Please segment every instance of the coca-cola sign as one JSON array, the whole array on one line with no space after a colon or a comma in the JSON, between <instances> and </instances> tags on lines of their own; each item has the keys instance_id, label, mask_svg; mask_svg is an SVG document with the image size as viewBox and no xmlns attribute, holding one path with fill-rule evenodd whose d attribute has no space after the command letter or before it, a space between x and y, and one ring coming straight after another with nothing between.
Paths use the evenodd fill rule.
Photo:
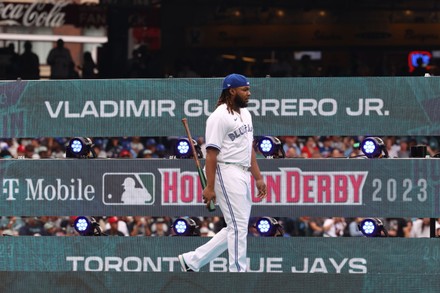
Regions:
<instances>
[{"instance_id":1,"label":"coca-cola sign","mask_svg":"<svg viewBox=\"0 0 440 293\"><path fill-rule=\"evenodd\" d=\"M38 0L26 2L8 2L0 0L0 26L48 27L59 27L65 25L73 25L77 27L102 27L108 25L107 20L108 9L123 9L128 12L127 19L130 27L160 27L160 8L152 5L143 7L142 9L135 5L128 5L131 1L123 2L114 1L114 5L110 5L111 1L106 1L105 4L99 3L96 0L84 1L77 5L73 0L52 0L48 1ZM139 2L143 5L148 2L144 2ZM125 3L125 6L121 6L121 3Z\"/></svg>"},{"instance_id":2,"label":"coca-cola sign","mask_svg":"<svg viewBox=\"0 0 440 293\"><path fill-rule=\"evenodd\" d=\"M24 3L0 2L0 25L19 26L32 27L30 26L43 27L59 27L65 24L65 18L66 14L63 10L66 6L72 3L72 0L55 0L51 1L36 1L32 3Z\"/></svg>"}]
</instances>

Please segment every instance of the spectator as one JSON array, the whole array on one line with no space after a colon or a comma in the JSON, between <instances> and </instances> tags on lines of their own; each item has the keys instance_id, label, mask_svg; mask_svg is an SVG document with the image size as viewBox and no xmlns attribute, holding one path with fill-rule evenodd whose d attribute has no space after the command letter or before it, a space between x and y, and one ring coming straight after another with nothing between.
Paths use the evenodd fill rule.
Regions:
<instances>
[{"instance_id":1,"label":"spectator","mask_svg":"<svg viewBox=\"0 0 440 293\"><path fill-rule=\"evenodd\" d=\"M57 230L57 229L54 223L50 222L46 222L43 227L44 227L45 232L45 236L56 236Z\"/></svg>"},{"instance_id":2,"label":"spectator","mask_svg":"<svg viewBox=\"0 0 440 293\"><path fill-rule=\"evenodd\" d=\"M128 227L130 232L130 236L151 236L151 231L150 226L147 221L145 217L139 216L135 216L132 222L128 224Z\"/></svg>"},{"instance_id":3,"label":"spectator","mask_svg":"<svg viewBox=\"0 0 440 293\"><path fill-rule=\"evenodd\" d=\"M201 227L200 230L200 236L203 237L212 237L216 234L211 231L210 231L208 227Z\"/></svg>"},{"instance_id":4,"label":"spectator","mask_svg":"<svg viewBox=\"0 0 440 293\"><path fill-rule=\"evenodd\" d=\"M41 159L47 159L51 158L51 151L45 146L43 146L38 149L38 155L40 158Z\"/></svg>"},{"instance_id":5,"label":"spectator","mask_svg":"<svg viewBox=\"0 0 440 293\"><path fill-rule=\"evenodd\" d=\"M407 220L403 218L386 218L384 222L384 225L387 230L389 238L390 237L410 237L410 230L408 225L407 224Z\"/></svg>"},{"instance_id":6,"label":"spectator","mask_svg":"<svg viewBox=\"0 0 440 293\"><path fill-rule=\"evenodd\" d=\"M362 222L363 218L357 217L353 219L354 220L350 222L349 227L349 236L356 237L363 236L362 232L360 231L358 227L361 222Z\"/></svg>"},{"instance_id":7,"label":"spectator","mask_svg":"<svg viewBox=\"0 0 440 293\"><path fill-rule=\"evenodd\" d=\"M312 231L312 235L310 236L322 236L324 231L323 227L324 221L324 219L320 217L313 217L309 219L308 224L308 225Z\"/></svg>"},{"instance_id":8,"label":"spectator","mask_svg":"<svg viewBox=\"0 0 440 293\"><path fill-rule=\"evenodd\" d=\"M40 156L36 153L35 152L35 147L31 144L27 144L25 148L25 158L34 159L40 159Z\"/></svg>"},{"instance_id":9,"label":"spectator","mask_svg":"<svg viewBox=\"0 0 440 293\"><path fill-rule=\"evenodd\" d=\"M121 144L120 143L119 138L115 137L112 137L108 143L106 147L106 151L108 159L109 158L115 158L119 157L119 155L123 148Z\"/></svg>"},{"instance_id":10,"label":"spectator","mask_svg":"<svg viewBox=\"0 0 440 293\"><path fill-rule=\"evenodd\" d=\"M343 152L338 148L334 148L331 153L329 157L332 158L343 158L344 156Z\"/></svg>"},{"instance_id":11,"label":"spectator","mask_svg":"<svg viewBox=\"0 0 440 293\"><path fill-rule=\"evenodd\" d=\"M217 217L213 217L211 222L213 227L212 228L213 232L216 233L217 233L225 227L226 227L226 224L223 217L221 217L215 216Z\"/></svg>"},{"instance_id":12,"label":"spectator","mask_svg":"<svg viewBox=\"0 0 440 293\"><path fill-rule=\"evenodd\" d=\"M311 158L315 159L319 158L323 158L323 157L319 151L320 150L314 150L312 154Z\"/></svg>"},{"instance_id":13,"label":"spectator","mask_svg":"<svg viewBox=\"0 0 440 293\"><path fill-rule=\"evenodd\" d=\"M47 235L47 234L44 228L44 224L40 220L35 217L28 217L23 221L25 222L24 226L21 227L18 234L21 236L40 236Z\"/></svg>"},{"instance_id":14,"label":"spectator","mask_svg":"<svg viewBox=\"0 0 440 293\"><path fill-rule=\"evenodd\" d=\"M395 142L395 137L389 137L386 137L384 142L386 147L386 149L390 158L397 158L398 156L399 147Z\"/></svg>"},{"instance_id":15,"label":"spectator","mask_svg":"<svg viewBox=\"0 0 440 293\"><path fill-rule=\"evenodd\" d=\"M32 45L30 41L26 41L24 44L24 53L20 55L18 59L19 65L19 77L24 80L36 80L40 79L40 64L38 55L32 52Z\"/></svg>"},{"instance_id":16,"label":"spectator","mask_svg":"<svg viewBox=\"0 0 440 293\"><path fill-rule=\"evenodd\" d=\"M9 151L7 146L5 147L0 149L0 159L12 159L13 157L10 151Z\"/></svg>"},{"instance_id":17,"label":"spectator","mask_svg":"<svg viewBox=\"0 0 440 293\"><path fill-rule=\"evenodd\" d=\"M404 138L401 138L399 143L400 147L400 148L397 153L397 157L400 158L409 158L410 156L410 150L408 140Z\"/></svg>"},{"instance_id":18,"label":"spectator","mask_svg":"<svg viewBox=\"0 0 440 293\"><path fill-rule=\"evenodd\" d=\"M204 219L200 224L200 236L203 237L213 237L215 234L210 228L209 226L210 224L208 220L206 219Z\"/></svg>"},{"instance_id":19,"label":"spectator","mask_svg":"<svg viewBox=\"0 0 440 293\"><path fill-rule=\"evenodd\" d=\"M333 149L332 144L332 138L329 136L325 136L322 141L322 145L319 146L319 150L323 157L325 158L330 157Z\"/></svg>"},{"instance_id":20,"label":"spectator","mask_svg":"<svg viewBox=\"0 0 440 293\"><path fill-rule=\"evenodd\" d=\"M132 58L128 62L126 77L130 78L145 78L150 76L151 57L146 45L142 45L132 51Z\"/></svg>"},{"instance_id":21,"label":"spectator","mask_svg":"<svg viewBox=\"0 0 440 293\"><path fill-rule=\"evenodd\" d=\"M317 76L317 70L314 64L313 63L310 55L304 54L301 58L298 65L298 76L305 77Z\"/></svg>"},{"instance_id":22,"label":"spectator","mask_svg":"<svg viewBox=\"0 0 440 293\"><path fill-rule=\"evenodd\" d=\"M118 218L119 217L109 217L107 221L109 226L105 231L104 233L109 236L125 236L124 233L119 230L119 225L118 223L120 222Z\"/></svg>"},{"instance_id":23,"label":"spectator","mask_svg":"<svg viewBox=\"0 0 440 293\"><path fill-rule=\"evenodd\" d=\"M300 157L298 153L297 152L297 148L293 147L289 147L286 152L285 155L286 158L298 158Z\"/></svg>"},{"instance_id":24,"label":"spectator","mask_svg":"<svg viewBox=\"0 0 440 293\"><path fill-rule=\"evenodd\" d=\"M130 149L136 154L136 156L140 154L138 153L144 149L144 146L142 142L141 143L141 138L138 136L134 136L136 137L132 137L130 142L129 145Z\"/></svg>"},{"instance_id":25,"label":"spectator","mask_svg":"<svg viewBox=\"0 0 440 293\"><path fill-rule=\"evenodd\" d=\"M159 143L158 145L157 143L156 150L156 154L158 158L165 158L166 156L166 148L164 144Z\"/></svg>"},{"instance_id":26,"label":"spectator","mask_svg":"<svg viewBox=\"0 0 440 293\"><path fill-rule=\"evenodd\" d=\"M342 151L344 148L343 137L341 136L332 136L332 148L336 148Z\"/></svg>"},{"instance_id":27,"label":"spectator","mask_svg":"<svg viewBox=\"0 0 440 293\"><path fill-rule=\"evenodd\" d=\"M49 64L51 69L51 73L50 78L53 79L67 79L72 77L71 73L73 61L71 55L70 50L64 47L64 42L62 39L58 39L56 47L50 50L47 59L47 64Z\"/></svg>"},{"instance_id":28,"label":"spectator","mask_svg":"<svg viewBox=\"0 0 440 293\"><path fill-rule=\"evenodd\" d=\"M431 156L434 156L439 154L439 144L437 138L433 137L432 136L429 140L427 147L428 154Z\"/></svg>"},{"instance_id":29,"label":"spectator","mask_svg":"<svg viewBox=\"0 0 440 293\"><path fill-rule=\"evenodd\" d=\"M416 65L412 73L413 76L425 76L426 73L430 73L429 72L427 68L428 65L423 63L425 62L424 61L422 57L418 57L416 61L417 67Z\"/></svg>"},{"instance_id":30,"label":"spectator","mask_svg":"<svg viewBox=\"0 0 440 293\"><path fill-rule=\"evenodd\" d=\"M278 221L284 229L285 234L283 235L288 236L286 235L295 236L312 236L314 231L310 226L309 224L310 220L310 217L303 216L305 217L293 218L283 218Z\"/></svg>"},{"instance_id":31,"label":"spectator","mask_svg":"<svg viewBox=\"0 0 440 293\"><path fill-rule=\"evenodd\" d=\"M361 147L353 147L352 151L349 155L350 158L360 158L364 156L364 154L360 148Z\"/></svg>"},{"instance_id":32,"label":"spectator","mask_svg":"<svg viewBox=\"0 0 440 293\"><path fill-rule=\"evenodd\" d=\"M156 222L152 224L151 228L152 232L151 236L157 237L160 236L166 236L170 235L168 233L169 231L167 223L166 223L164 218L158 218Z\"/></svg>"},{"instance_id":33,"label":"spectator","mask_svg":"<svg viewBox=\"0 0 440 293\"><path fill-rule=\"evenodd\" d=\"M421 238L425 237L428 238L430 237L430 218L420 218L413 221L413 223L412 228L410 233L410 237L413 238Z\"/></svg>"},{"instance_id":34,"label":"spectator","mask_svg":"<svg viewBox=\"0 0 440 293\"><path fill-rule=\"evenodd\" d=\"M8 61L6 65L6 79L10 80L14 80L18 78L19 76L19 56L20 55L15 52L15 47L14 43L10 43L7 48Z\"/></svg>"},{"instance_id":35,"label":"spectator","mask_svg":"<svg viewBox=\"0 0 440 293\"><path fill-rule=\"evenodd\" d=\"M308 137L304 146L301 150L301 153L303 157L307 158L311 158L315 152L319 152L319 148L318 148L314 137L310 136L311 137Z\"/></svg>"},{"instance_id":36,"label":"spectator","mask_svg":"<svg viewBox=\"0 0 440 293\"><path fill-rule=\"evenodd\" d=\"M151 150L147 149L145 149L139 153L138 158L153 158L153 154Z\"/></svg>"},{"instance_id":37,"label":"spectator","mask_svg":"<svg viewBox=\"0 0 440 293\"><path fill-rule=\"evenodd\" d=\"M18 233L21 227L23 227L25 224L21 217L11 216L7 217L1 217L0 224L0 229L12 231L10 232L14 235L18 235Z\"/></svg>"},{"instance_id":38,"label":"spectator","mask_svg":"<svg viewBox=\"0 0 440 293\"><path fill-rule=\"evenodd\" d=\"M97 158L107 158L107 154L104 150L103 152L102 145L100 144L94 144L93 149L95 153Z\"/></svg>"},{"instance_id":39,"label":"spectator","mask_svg":"<svg viewBox=\"0 0 440 293\"><path fill-rule=\"evenodd\" d=\"M344 218L340 217L331 217L333 218L328 218L325 220L323 225L324 237L340 237L344 236L345 232L345 229L347 225Z\"/></svg>"},{"instance_id":40,"label":"spectator","mask_svg":"<svg viewBox=\"0 0 440 293\"><path fill-rule=\"evenodd\" d=\"M81 77L84 79L93 79L97 77L97 74L94 72L97 70L97 66L94 61L90 52L86 51L83 55L83 62L82 66L78 66L81 71Z\"/></svg>"},{"instance_id":41,"label":"spectator","mask_svg":"<svg viewBox=\"0 0 440 293\"><path fill-rule=\"evenodd\" d=\"M126 149L124 149L119 153L119 157L122 158L124 158L128 159L132 158L132 155L130 151Z\"/></svg>"},{"instance_id":42,"label":"spectator","mask_svg":"<svg viewBox=\"0 0 440 293\"><path fill-rule=\"evenodd\" d=\"M153 155L153 157L156 157L155 153L156 151L157 143L155 139L153 138L151 138L147 139L147 140L145 144L146 149L152 150L151 151Z\"/></svg>"},{"instance_id":43,"label":"spectator","mask_svg":"<svg viewBox=\"0 0 440 293\"><path fill-rule=\"evenodd\" d=\"M344 147L344 151L343 153L344 157L350 157L354 150L354 145L356 142L354 137L348 136L343 138Z\"/></svg>"},{"instance_id":44,"label":"spectator","mask_svg":"<svg viewBox=\"0 0 440 293\"><path fill-rule=\"evenodd\" d=\"M71 216L61 220L60 225L61 230L64 234L66 236L75 236L79 235L77 231L74 228L74 223L77 217L75 216Z\"/></svg>"},{"instance_id":45,"label":"spectator","mask_svg":"<svg viewBox=\"0 0 440 293\"><path fill-rule=\"evenodd\" d=\"M286 153L286 157L287 155L288 150L290 147L294 147L296 152L296 154L300 155L301 153L301 147L299 143L298 142L298 137L296 136L285 136L280 139L284 142L283 144L284 152Z\"/></svg>"}]
</instances>

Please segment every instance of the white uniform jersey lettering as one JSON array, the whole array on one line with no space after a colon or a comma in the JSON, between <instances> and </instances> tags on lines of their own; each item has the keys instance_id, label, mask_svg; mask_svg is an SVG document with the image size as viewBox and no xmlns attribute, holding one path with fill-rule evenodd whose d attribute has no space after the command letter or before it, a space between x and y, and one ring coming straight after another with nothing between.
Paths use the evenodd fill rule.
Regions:
<instances>
[{"instance_id":1,"label":"white uniform jersey lettering","mask_svg":"<svg viewBox=\"0 0 440 293\"><path fill-rule=\"evenodd\" d=\"M253 131L252 118L250 112L245 108L240 108L240 114L236 112L232 114L228 112L226 104L222 104L208 117L207 121L205 138L206 140L206 147L216 147L220 152L217 158L218 162L230 163L237 164L248 167L250 166L253 138Z\"/></svg>"}]
</instances>

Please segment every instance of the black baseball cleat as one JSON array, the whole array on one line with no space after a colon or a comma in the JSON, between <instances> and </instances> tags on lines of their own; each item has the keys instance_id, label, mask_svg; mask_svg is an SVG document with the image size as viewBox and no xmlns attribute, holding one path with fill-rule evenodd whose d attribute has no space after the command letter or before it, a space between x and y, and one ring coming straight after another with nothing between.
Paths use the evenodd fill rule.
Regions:
<instances>
[{"instance_id":1,"label":"black baseball cleat","mask_svg":"<svg viewBox=\"0 0 440 293\"><path fill-rule=\"evenodd\" d=\"M181 265L181 268L182 272L193 272L193 270L188 267L183 257L183 255L179 255L178 258Z\"/></svg>"}]
</instances>

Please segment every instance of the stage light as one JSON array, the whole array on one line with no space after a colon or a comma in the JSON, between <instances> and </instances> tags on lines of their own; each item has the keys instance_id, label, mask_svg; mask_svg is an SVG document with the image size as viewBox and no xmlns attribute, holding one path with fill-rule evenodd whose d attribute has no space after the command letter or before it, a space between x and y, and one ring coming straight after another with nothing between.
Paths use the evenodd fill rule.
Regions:
<instances>
[{"instance_id":1,"label":"stage light","mask_svg":"<svg viewBox=\"0 0 440 293\"><path fill-rule=\"evenodd\" d=\"M193 154L189 140L190 139L184 138L177 140L176 145L175 143L174 151L176 158L190 158L194 155ZM198 158L203 158L203 154L200 147L194 139L193 138L193 142Z\"/></svg>"},{"instance_id":2,"label":"stage light","mask_svg":"<svg viewBox=\"0 0 440 293\"><path fill-rule=\"evenodd\" d=\"M362 141L360 146L362 151L368 159L369 158L380 158L384 157L386 158L388 157L388 153L386 149L385 145L382 139L378 137L367 137Z\"/></svg>"},{"instance_id":3,"label":"stage light","mask_svg":"<svg viewBox=\"0 0 440 293\"><path fill-rule=\"evenodd\" d=\"M277 220L273 218L269 217L261 217L255 224L255 226L258 232L261 236L268 237L272 237L283 236L284 232L281 226Z\"/></svg>"},{"instance_id":4,"label":"stage light","mask_svg":"<svg viewBox=\"0 0 440 293\"><path fill-rule=\"evenodd\" d=\"M363 220L362 220L358 227L364 236L369 237L381 237L383 232L385 237L388 236L387 230L384 227L383 223L380 219L376 218L367 218Z\"/></svg>"},{"instance_id":5,"label":"stage light","mask_svg":"<svg viewBox=\"0 0 440 293\"><path fill-rule=\"evenodd\" d=\"M283 158L285 157L285 153L280 140L276 137L268 136L264 136L259 139L257 144L258 150L262 153L264 157L269 158Z\"/></svg>"},{"instance_id":6,"label":"stage light","mask_svg":"<svg viewBox=\"0 0 440 293\"><path fill-rule=\"evenodd\" d=\"M82 137L76 137L71 139L66 147L66 158L74 158L83 159L92 158L96 158L97 156L93 148L95 146L90 138Z\"/></svg>"},{"instance_id":7,"label":"stage light","mask_svg":"<svg viewBox=\"0 0 440 293\"><path fill-rule=\"evenodd\" d=\"M82 236L99 236L104 235L101 230L99 223L97 223L94 217L78 216L75 220L73 225L75 230Z\"/></svg>"},{"instance_id":8,"label":"stage light","mask_svg":"<svg viewBox=\"0 0 440 293\"><path fill-rule=\"evenodd\" d=\"M175 220L172 226L172 228L176 236L192 236L196 234L196 230L197 226L196 222L192 219L187 217L182 217Z\"/></svg>"},{"instance_id":9,"label":"stage light","mask_svg":"<svg viewBox=\"0 0 440 293\"><path fill-rule=\"evenodd\" d=\"M191 151L190 143L186 140L181 140L177 142L176 148L178 153L182 156L189 156Z\"/></svg>"}]
</instances>

